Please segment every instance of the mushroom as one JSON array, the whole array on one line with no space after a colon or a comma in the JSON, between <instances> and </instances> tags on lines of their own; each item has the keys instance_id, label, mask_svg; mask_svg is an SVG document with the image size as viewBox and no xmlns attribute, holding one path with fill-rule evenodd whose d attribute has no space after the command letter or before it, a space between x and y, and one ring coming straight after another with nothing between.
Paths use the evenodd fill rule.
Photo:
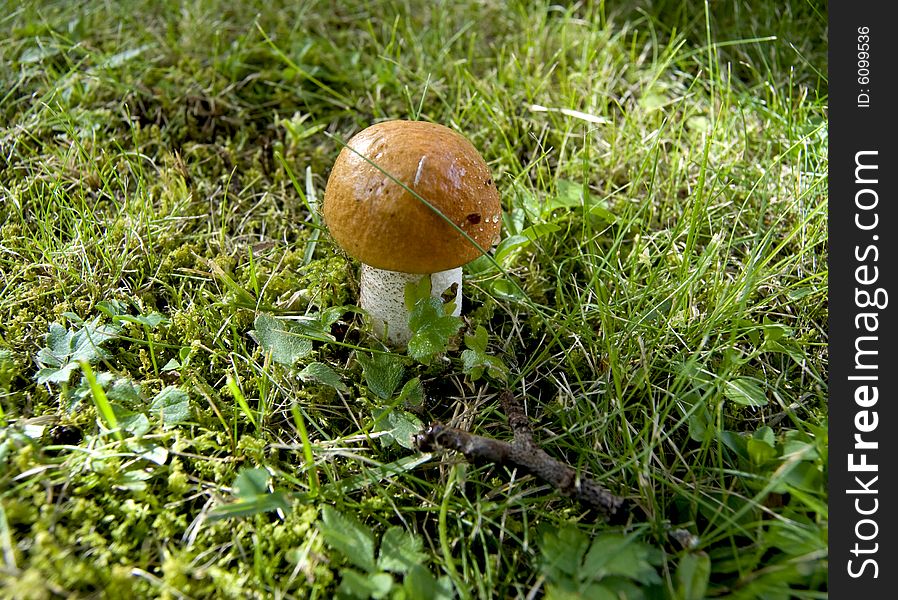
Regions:
<instances>
[{"instance_id":1,"label":"mushroom","mask_svg":"<svg viewBox=\"0 0 898 600\"><path fill-rule=\"evenodd\" d=\"M349 254L361 262L360 305L371 316L374 333L394 346L403 347L411 338L404 298L405 284L417 281L424 275L430 276L432 297L454 300L455 316L459 316L462 300L462 267L498 241L501 209L498 190L482 157L466 138L445 126L426 122L393 120L375 124L353 136L337 157L328 179L323 207L325 221L335 241Z\"/></svg>"}]
</instances>

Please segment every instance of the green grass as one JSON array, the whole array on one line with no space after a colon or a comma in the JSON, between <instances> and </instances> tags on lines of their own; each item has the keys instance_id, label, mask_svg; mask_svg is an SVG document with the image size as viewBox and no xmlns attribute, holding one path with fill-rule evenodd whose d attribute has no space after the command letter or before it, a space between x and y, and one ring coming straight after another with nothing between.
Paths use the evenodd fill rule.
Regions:
<instances>
[{"instance_id":1,"label":"green grass","mask_svg":"<svg viewBox=\"0 0 898 600\"><path fill-rule=\"evenodd\" d=\"M0 15L0 541L0 597L329 598L336 594L383 597L652 597L821 598L827 596L826 14L811 3L680 3L626 5L456 2L244 3L197 2L23 3ZM490 165L503 200L505 245L466 269L465 327L429 365L381 348L356 308L358 265L336 248L316 211L340 143L370 123L391 118L426 118L468 135ZM608 525L537 482L501 467L474 467L451 455L423 455L408 446L407 432L436 418L481 434L511 439L498 405L504 366L544 448L640 507L627 525ZM493 369L474 369L463 353L483 361L494 356ZM488 343L464 344L482 325ZM104 324L112 336L91 337Z\"/></svg>"}]
</instances>

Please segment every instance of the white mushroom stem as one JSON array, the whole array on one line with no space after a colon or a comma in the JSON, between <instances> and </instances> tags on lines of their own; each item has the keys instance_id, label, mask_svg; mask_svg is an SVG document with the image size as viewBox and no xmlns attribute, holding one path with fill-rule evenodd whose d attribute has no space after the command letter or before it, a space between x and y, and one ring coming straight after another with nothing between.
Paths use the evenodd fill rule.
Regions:
<instances>
[{"instance_id":1,"label":"white mushroom stem","mask_svg":"<svg viewBox=\"0 0 898 600\"><path fill-rule=\"evenodd\" d=\"M363 264L360 283L360 306L367 311L371 318L373 329L376 335L393 346L400 347L406 346L412 335L408 325L409 313L405 306L405 286L411 282L418 282L423 277L429 277L431 281L431 297L439 298L456 283L456 290L453 315L459 316L462 302L462 267L426 275L404 273L379 269Z\"/></svg>"}]
</instances>

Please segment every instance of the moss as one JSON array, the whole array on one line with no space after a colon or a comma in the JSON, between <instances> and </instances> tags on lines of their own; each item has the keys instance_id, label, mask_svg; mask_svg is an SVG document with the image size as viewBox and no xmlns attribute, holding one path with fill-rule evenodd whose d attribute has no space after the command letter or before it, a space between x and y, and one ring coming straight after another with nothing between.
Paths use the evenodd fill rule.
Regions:
<instances>
[{"instance_id":1,"label":"moss","mask_svg":"<svg viewBox=\"0 0 898 600\"><path fill-rule=\"evenodd\" d=\"M133 567L127 564L117 564L111 566L109 573L109 578L105 585L104 593L107 598L132 598L152 595L153 591L148 582L138 579L133 572Z\"/></svg>"},{"instance_id":2,"label":"moss","mask_svg":"<svg viewBox=\"0 0 898 600\"><path fill-rule=\"evenodd\" d=\"M182 536L188 525L188 515L183 513L166 510L161 510L152 521L151 528L154 537L162 542Z\"/></svg>"},{"instance_id":3,"label":"moss","mask_svg":"<svg viewBox=\"0 0 898 600\"><path fill-rule=\"evenodd\" d=\"M31 568L16 579L16 585L27 589L36 571L50 586L75 594L120 589L142 590L142 597L157 596L146 581L133 579L132 568L153 572L155 551L145 546L145 540L152 538L158 544L166 544L170 540L180 540L188 525L189 512L163 509L166 504L181 500L186 478L179 459L168 466L155 466L158 471L168 471L169 477L150 478L146 491L131 492L115 488L116 476L125 465L116 456L92 461L90 470L68 469L71 474L60 499L47 504L45 486L35 479L5 505L7 519L17 536L17 559ZM203 531L222 544L234 533L234 527L224 524ZM19 467L33 465L37 456L28 446L17 454ZM83 463L83 457L77 456L69 467ZM251 531L241 526L240 535L246 535ZM190 440L179 445L187 449L192 445ZM227 479L234 477L229 466Z\"/></svg>"},{"instance_id":4,"label":"moss","mask_svg":"<svg viewBox=\"0 0 898 600\"><path fill-rule=\"evenodd\" d=\"M204 321L199 311L194 308L184 310L179 309L172 312L170 316L170 323L167 333L165 337L165 341L177 342L181 344L189 344L192 342L204 342L209 334L208 329L204 325Z\"/></svg>"},{"instance_id":5,"label":"moss","mask_svg":"<svg viewBox=\"0 0 898 600\"><path fill-rule=\"evenodd\" d=\"M18 376L20 372L20 367L12 351L6 348L0 347L0 392L5 394L9 393L12 380Z\"/></svg>"},{"instance_id":6,"label":"moss","mask_svg":"<svg viewBox=\"0 0 898 600\"><path fill-rule=\"evenodd\" d=\"M106 566L110 553L106 549L105 538L95 533L87 534L86 539L74 538L64 527L56 527L53 533L45 530L36 533L30 555L30 563L42 573L45 579L61 589L71 592L89 592L102 590L108 576ZM86 558L83 553L84 548L90 548L91 552Z\"/></svg>"},{"instance_id":7,"label":"moss","mask_svg":"<svg viewBox=\"0 0 898 600\"><path fill-rule=\"evenodd\" d=\"M40 465L33 445L29 444L20 447L13 460L14 467L20 472L26 472L32 468Z\"/></svg>"},{"instance_id":8,"label":"moss","mask_svg":"<svg viewBox=\"0 0 898 600\"><path fill-rule=\"evenodd\" d=\"M16 497L8 497L4 498L4 510L7 521L11 527L29 526L35 522L39 516L39 508L42 504L44 497L35 490L32 490L32 494L24 491Z\"/></svg>"},{"instance_id":9,"label":"moss","mask_svg":"<svg viewBox=\"0 0 898 600\"><path fill-rule=\"evenodd\" d=\"M160 266L159 277L165 277L183 269L192 269L198 267L197 260L197 256L201 255L202 251L198 245L191 243L187 243L175 244L172 239L172 249L166 253Z\"/></svg>"},{"instance_id":10,"label":"moss","mask_svg":"<svg viewBox=\"0 0 898 600\"><path fill-rule=\"evenodd\" d=\"M140 348L138 351L137 356L140 362L139 377L141 380L145 377L152 377L154 374L154 365L148 348ZM151 390L144 390L149 394Z\"/></svg>"},{"instance_id":11,"label":"moss","mask_svg":"<svg viewBox=\"0 0 898 600\"><path fill-rule=\"evenodd\" d=\"M189 478L183 469L183 464L181 460L177 458L173 458L170 462L169 467L169 472L167 480L167 486L169 491L178 496L186 494L190 488Z\"/></svg>"},{"instance_id":12,"label":"moss","mask_svg":"<svg viewBox=\"0 0 898 600\"><path fill-rule=\"evenodd\" d=\"M258 438L248 435L242 435L236 444L239 451L252 460L258 462L262 462L265 457L265 452L267 445L267 441L263 439Z\"/></svg>"},{"instance_id":13,"label":"moss","mask_svg":"<svg viewBox=\"0 0 898 600\"><path fill-rule=\"evenodd\" d=\"M30 567L16 575L0 573L0 599L7 600L20 600L24 598L31 600L48 600L54 596L48 583L46 576L39 568Z\"/></svg>"},{"instance_id":14,"label":"moss","mask_svg":"<svg viewBox=\"0 0 898 600\"><path fill-rule=\"evenodd\" d=\"M161 567L163 581L172 588L178 590L185 590L190 584L188 577L188 570L189 561L184 561L179 554L166 550L163 555L163 559ZM164 598L168 598L172 597L170 593L166 591Z\"/></svg>"},{"instance_id":15,"label":"moss","mask_svg":"<svg viewBox=\"0 0 898 600\"><path fill-rule=\"evenodd\" d=\"M301 310L310 305L321 308L351 304L356 302L355 285L355 269L352 262L341 256L332 256L315 259L304 265L304 249L286 252L281 259L278 271L271 273L266 281L264 301L291 310Z\"/></svg>"},{"instance_id":16,"label":"moss","mask_svg":"<svg viewBox=\"0 0 898 600\"><path fill-rule=\"evenodd\" d=\"M19 306L5 315L3 322L5 330L3 336L12 351L23 354L33 352L36 344L48 332L49 322L47 316L52 308L52 302L45 305L25 305ZM40 294L42 290L36 290L34 294Z\"/></svg>"}]
</instances>

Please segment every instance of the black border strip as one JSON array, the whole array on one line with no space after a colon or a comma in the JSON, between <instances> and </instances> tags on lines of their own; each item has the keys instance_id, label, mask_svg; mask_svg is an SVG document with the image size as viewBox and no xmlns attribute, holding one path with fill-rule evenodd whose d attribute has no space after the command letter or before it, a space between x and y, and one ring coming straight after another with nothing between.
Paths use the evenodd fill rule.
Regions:
<instances>
[{"instance_id":1,"label":"black border strip","mask_svg":"<svg viewBox=\"0 0 898 600\"><path fill-rule=\"evenodd\" d=\"M841 2L829 5L829 377L829 511L829 590L831 598L894 598L895 553L896 468L898 435L895 396L898 368L893 347L897 340L893 302L898 302L896 279L898 243L895 184L898 173L895 157L896 107L888 83L894 78L897 34L885 11L890 3Z\"/></svg>"}]
</instances>

